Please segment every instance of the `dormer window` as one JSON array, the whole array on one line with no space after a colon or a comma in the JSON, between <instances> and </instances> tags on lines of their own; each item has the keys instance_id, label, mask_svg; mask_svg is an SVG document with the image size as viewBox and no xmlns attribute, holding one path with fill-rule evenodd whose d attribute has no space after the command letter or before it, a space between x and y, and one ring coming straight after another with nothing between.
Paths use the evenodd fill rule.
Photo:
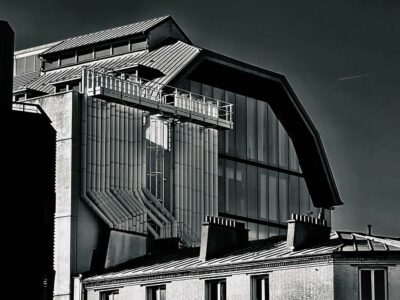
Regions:
<instances>
[{"instance_id":1,"label":"dormer window","mask_svg":"<svg viewBox=\"0 0 400 300\"><path fill-rule=\"evenodd\" d=\"M77 52L77 58L78 62L82 62L87 61L93 59L93 49L87 49L85 50L81 50Z\"/></svg>"},{"instance_id":2,"label":"dormer window","mask_svg":"<svg viewBox=\"0 0 400 300\"><path fill-rule=\"evenodd\" d=\"M113 55L117 55L129 52L129 45L128 41L124 41L122 42L113 44L112 49L113 47Z\"/></svg>"},{"instance_id":3,"label":"dormer window","mask_svg":"<svg viewBox=\"0 0 400 300\"><path fill-rule=\"evenodd\" d=\"M100 58L105 57L110 55L110 45L106 45L104 46L100 46L95 48L95 58Z\"/></svg>"},{"instance_id":4,"label":"dormer window","mask_svg":"<svg viewBox=\"0 0 400 300\"><path fill-rule=\"evenodd\" d=\"M62 66L71 65L69 64L74 64L76 61L75 53L71 53L67 54L60 56L60 65Z\"/></svg>"}]
</instances>

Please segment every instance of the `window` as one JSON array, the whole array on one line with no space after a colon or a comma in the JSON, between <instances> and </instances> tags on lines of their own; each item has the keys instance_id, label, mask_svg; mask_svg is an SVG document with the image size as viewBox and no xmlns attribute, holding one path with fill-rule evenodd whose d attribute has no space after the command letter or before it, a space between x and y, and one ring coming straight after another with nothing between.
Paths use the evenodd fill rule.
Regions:
<instances>
[{"instance_id":1,"label":"window","mask_svg":"<svg viewBox=\"0 0 400 300\"><path fill-rule=\"evenodd\" d=\"M110 46L108 45L104 46L102 46L95 48L95 58L99 58L107 56L111 55L110 54Z\"/></svg>"},{"instance_id":2,"label":"window","mask_svg":"<svg viewBox=\"0 0 400 300\"><path fill-rule=\"evenodd\" d=\"M88 49L86 50L82 50L77 52L77 56L78 62L81 62L93 59L93 51L92 49Z\"/></svg>"},{"instance_id":3,"label":"window","mask_svg":"<svg viewBox=\"0 0 400 300\"><path fill-rule=\"evenodd\" d=\"M386 269L380 268L372 268L368 269L360 269L359 277L360 295L360 300L386 300L387 298L386 285L387 287L387 280Z\"/></svg>"},{"instance_id":4,"label":"window","mask_svg":"<svg viewBox=\"0 0 400 300\"><path fill-rule=\"evenodd\" d=\"M252 277L251 290L251 299L254 300L269 300L269 279L268 275L263 275L261 276L254 276Z\"/></svg>"},{"instance_id":5,"label":"window","mask_svg":"<svg viewBox=\"0 0 400 300\"><path fill-rule=\"evenodd\" d=\"M122 54L128 52L129 52L129 45L128 41L124 41L119 43L113 44L113 54L115 55Z\"/></svg>"},{"instance_id":6,"label":"window","mask_svg":"<svg viewBox=\"0 0 400 300\"><path fill-rule=\"evenodd\" d=\"M222 280L214 280L206 282L206 300L226 300L226 280L224 279Z\"/></svg>"},{"instance_id":7,"label":"window","mask_svg":"<svg viewBox=\"0 0 400 300\"><path fill-rule=\"evenodd\" d=\"M119 298L119 291L117 290L112 290L108 291L104 291L100 292L100 300L118 300Z\"/></svg>"},{"instance_id":8,"label":"window","mask_svg":"<svg viewBox=\"0 0 400 300\"><path fill-rule=\"evenodd\" d=\"M146 300L165 300L166 298L166 286L164 285L160 285L158 286L153 286L147 287L146 292Z\"/></svg>"},{"instance_id":9,"label":"window","mask_svg":"<svg viewBox=\"0 0 400 300\"><path fill-rule=\"evenodd\" d=\"M76 62L75 57L75 53L70 53L72 54L67 54L60 57L60 64L61 66L68 65L72 64Z\"/></svg>"}]
</instances>

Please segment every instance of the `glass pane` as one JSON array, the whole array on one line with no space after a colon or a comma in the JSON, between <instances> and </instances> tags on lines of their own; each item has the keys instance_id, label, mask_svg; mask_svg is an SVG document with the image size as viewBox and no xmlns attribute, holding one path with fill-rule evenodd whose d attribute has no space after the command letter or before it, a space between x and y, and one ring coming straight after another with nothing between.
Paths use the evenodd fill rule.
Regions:
<instances>
[{"instance_id":1,"label":"glass pane","mask_svg":"<svg viewBox=\"0 0 400 300\"><path fill-rule=\"evenodd\" d=\"M371 282L371 271L369 270L361 270L361 299L364 300L370 300L372 299L372 295L371 290L372 289Z\"/></svg>"},{"instance_id":2,"label":"glass pane","mask_svg":"<svg viewBox=\"0 0 400 300\"><path fill-rule=\"evenodd\" d=\"M287 220L289 215L288 206L288 175L284 173L279 173L279 195L280 215L280 222L284 224Z\"/></svg>"},{"instance_id":3,"label":"glass pane","mask_svg":"<svg viewBox=\"0 0 400 300\"><path fill-rule=\"evenodd\" d=\"M292 141L289 137L289 168L294 171L299 171L299 165L297 155L295 151L295 149Z\"/></svg>"},{"instance_id":4,"label":"glass pane","mask_svg":"<svg viewBox=\"0 0 400 300\"><path fill-rule=\"evenodd\" d=\"M61 56L60 59L60 64L61 66L68 65L75 63L75 54L67 54L69 55Z\"/></svg>"},{"instance_id":5,"label":"glass pane","mask_svg":"<svg viewBox=\"0 0 400 300\"><path fill-rule=\"evenodd\" d=\"M118 43L113 45L113 54L116 55L128 52L129 50L129 46L128 41L123 41L125 42Z\"/></svg>"},{"instance_id":6,"label":"glass pane","mask_svg":"<svg viewBox=\"0 0 400 300\"><path fill-rule=\"evenodd\" d=\"M236 155L234 154L236 153L235 144L236 127L237 127L235 124L233 130L227 130L225 131L227 146L226 152L230 154ZM237 113L236 102L236 97L234 93L227 91L226 90L225 97L225 101L229 102L229 103L233 104L233 123L236 124L236 111Z\"/></svg>"},{"instance_id":7,"label":"glass pane","mask_svg":"<svg viewBox=\"0 0 400 300\"><path fill-rule=\"evenodd\" d=\"M268 238L269 235L268 230L268 226L266 225L259 224L259 228L258 233L259 231L259 237L257 238L261 239L265 239Z\"/></svg>"},{"instance_id":8,"label":"glass pane","mask_svg":"<svg viewBox=\"0 0 400 300\"><path fill-rule=\"evenodd\" d=\"M258 238L258 224L256 223L248 222L249 236L249 238L250 242L252 240L257 240Z\"/></svg>"},{"instance_id":9,"label":"glass pane","mask_svg":"<svg viewBox=\"0 0 400 300\"><path fill-rule=\"evenodd\" d=\"M264 294L264 298L265 300L269 300L269 279L268 277L264 277L264 289L265 293Z\"/></svg>"},{"instance_id":10,"label":"glass pane","mask_svg":"<svg viewBox=\"0 0 400 300\"><path fill-rule=\"evenodd\" d=\"M166 290L165 286L161 287L160 288L160 300L166 300Z\"/></svg>"},{"instance_id":11,"label":"glass pane","mask_svg":"<svg viewBox=\"0 0 400 300\"><path fill-rule=\"evenodd\" d=\"M305 180L303 179L305 178L301 178L299 179L300 185L300 213L304 215L308 215L307 214L310 210L310 206L309 195Z\"/></svg>"},{"instance_id":12,"label":"glass pane","mask_svg":"<svg viewBox=\"0 0 400 300\"><path fill-rule=\"evenodd\" d=\"M290 213L299 213L299 180L298 176L290 175L289 178L289 195L290 209Z\"/></svg>"},{"instance_id":13,"label":"glass pane","mask_svg":"<svg viewBox=\"0 0 400 300\"><path fill-rule=\"evenodd\" d=\"M225 189L226 187L224 183L225 173L225 161L223 158L219 158L218 161L218 206L219 212L225 212Z\"/></svg>"},{"instance_id":14,"label":"glass pane","mask_svg":"<svg viewBox=\"0 0 400 300\"><path fill-rule=\"evenodd\" d=\"M246 157L246 149L247 149L246 145L247 139L246 134L247 136L247 125L246 116L247 116L246 112L247 108L246 103L246 99L245 97L240 95L236 95L236 121L235 125L236 129L236 152L237 156L244 157Z\"/></svg>"},{"instance_id":15,"label":"glass pane","mask_svg":"<svg viewBox=\"0 0 400 300\"><path fill-rule=\"evenodd\" d=\"M383 270L375 270L374 272L374 276L375 296L375 300L385 300L385 271Z\"/></svg>"},{"instance_id":16,"label":"glass pane","mask_svg":"<svg viewBox=\"0 0 400 300\"><path fill-rule=\"evenodd\" d=\"M268 217L268 183L269 185L268 176L268 170L263 168L258 168L258 201L259 213L259 217L263 219L267 219Z\"/></svg>"},{"instance_id":17,"label":"glass pane","mask_svg":"<svg viewBox=\"0 0 400 300\"><path fill-rule=\"evenodd\" d=\"M238 215L247 216L247 202L246 195L247 197L246 190L247 181L246 178L246 165L242 163L237 163L236 166L236 186L237 208L237 213Z\"/></svg>"},{"instance_id":18,"label":"glass pane","mask_svg":"<svg viewBox=\"0 0 400 300\"><path fill-rule=\"evenodd\" d=\"M249 165L247 165L247 191L248 213L248 217L257 218L258 218L258 214L257 195L257 167Z\"/></svg>"},{"instance_id":19,"label":"glass pane","mask_svg":"<svg viewBox=\"0 0 400 300\"><path fill-rule=\"evenodd\" d=\"M257 159L257 149L258 151L257 144L257 104L256 100L251 98L247 98L247 158L250 159Z\"/></svg>"},{"instance_id":20,"label":"glass pane","mask_svg":"<svg viewBox=\"0 0 400 300\"><path fill-rule=\"evenodd\" d=\"M93 50L91 49L86 50L78 51L78 62L86 61L92 59L93 57Z\"/></svg>"},{"instance_id":21,"label":"glass pane","mask_svg":"<svg viewBox=\"0 0 400 300\"><path fill-rule=\"evenodd\" d=\"M227 131L218 131L218 148L220 152L225 152L225 132ZM224 90L217 88L213 88L213 98L220 100L225 101L225 99Z\"/></svg>"},{"instance_id":22,"label":"glass pane","mask_svg":"<svg viewBox=\"0 0 400 300\"><path fill-rule=\"evenodd\" d=\"M131 43L131 51L136 51L145 49L147 45L147 41L146 40L142 41L139 41L135 40L137 41L132 40Z\"/></svg>"},{"instance_id":23,"label":"glass pane","mask_svg":"<svg viewBox=\"0 0 400 300\"><path fill-rule=\"evenodd\" d=\"M201 83L195 81L191 81L190 84L190 91L197 94L201 94Z\"/></svg>"},{"instance_id":24,"label":"glass pane","mask_svg":"<svg viewBox=\"0 0 400 300\"><path fill-rule=\"evenodd\" d=\"M99 58L107 56L111 55L110 54L110 46L106 45L108 46L103 46L96 48L95 49L95 58Z\"/></svg>"},{"instance_id":25,"label":"glass pane","mask_svg":"<svg viewBox=\"0 0 400 300\"><path fill-rule=\"evenodd\" d=\"M229 160L225 160L225 178L226 182L225 187L226 187L225 194L225 211L232 214L236 214L236 202L235 181L235 164L233 161Z\"/></svg>"},{"instance_id":26,"label":"glass pane","mask_svg":"<svg viewBox=\"0 0 400 300\"><path fill-rule=\"evenodd\" d=\"M288 136L285 130L280 122L279 123L278 127L279 133L279 166L286 169L288 168L288 146L289 148Z\"/></svg>"},{"instance_id":27,"label":"glass pane","mask_svg":"<svg viewBox=\"0 0 400 300\"><path fill-rule=\"evenodd\" d=\"M222 282L220 282L220 299L217 300L226 300L226 282L224 281Z\"/></svg>"},{"instance_id":28,"label":"glass pane","mask_svg":"<svg viewBox=\"0 0 400 300\"><path fill-rule=\"evenodd\" d=\"M273 221L278 221L278 173L275 171L270 170L269 173L269 219Z\"/></svg>"},{"instance_id":29,"label":"glass pane","mask_svg":"<svg viewBox=\"0 0 400 300\"><path fill-rule=\"evenodd\" d=\"M211 86L204 84L202 84L202 90L201 94L204 96L208 97L212 97L213 95L213 88Z\"/></svg>"},{"instance_id":30,"label":"glass pane","mask_svg":"<svg viewBox=\"0 0 400 300\"><path fill-rule=\"evenodd\" d=\"M278 122L273 112L269 106L268 111L268 135L269 159L269 163L275 165L279 164L278 163Z\"/></svg>"},{"instance_id":31,"label":"glass pane","mask_svg":"<svg viewBox=\"0 0 400 300\"><path fill-rule=\"evenodd\" d=\"M268 163L268 104L262 101L257 101L257 129L258 155L258 160L262 162Z\"/></svg>"}]
</instances>

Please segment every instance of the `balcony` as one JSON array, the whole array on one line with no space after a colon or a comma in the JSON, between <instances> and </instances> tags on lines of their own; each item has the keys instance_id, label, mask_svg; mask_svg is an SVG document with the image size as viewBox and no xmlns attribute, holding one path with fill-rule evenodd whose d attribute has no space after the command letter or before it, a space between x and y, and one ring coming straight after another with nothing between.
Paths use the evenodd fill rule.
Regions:
<instances>
[{"instance_id":1,"label":"balcony","mask_svg":"<svg viewBox=\"0 0 400 300\"><path fill-rule=\"evenodd\" d=\"M87 95L126 105L156 114L182 122L188 122L212 128L221 129L233 129L233 123L232 118L233 112L233 105L227 102L196 94L170 86L158 84L138 77L134 75L120 73L116 75L110 72L103 70L84 68L82 76L82 89Z\"/></svg>"}]
</instances>

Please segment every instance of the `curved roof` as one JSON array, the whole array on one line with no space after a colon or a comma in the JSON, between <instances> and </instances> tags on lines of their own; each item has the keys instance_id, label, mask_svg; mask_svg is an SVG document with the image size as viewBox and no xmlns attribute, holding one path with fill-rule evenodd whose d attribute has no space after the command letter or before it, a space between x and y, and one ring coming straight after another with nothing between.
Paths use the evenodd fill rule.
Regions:
<instances>
[{"instance_id":1,"label":"curved roof","mask_svg":"<svg viewBox=\"0 0 400 300\"><path fill-rule=\"evenodd\" d=\"M201 53L176 79L187 77L209 85L268 102L277 117L291 138L293 142L308 189L315 207L329 208L343 204L341 200L318 132L291 87L285 76L242 62L208 50L203 49Z\"/></svg>"}]
</instances>

